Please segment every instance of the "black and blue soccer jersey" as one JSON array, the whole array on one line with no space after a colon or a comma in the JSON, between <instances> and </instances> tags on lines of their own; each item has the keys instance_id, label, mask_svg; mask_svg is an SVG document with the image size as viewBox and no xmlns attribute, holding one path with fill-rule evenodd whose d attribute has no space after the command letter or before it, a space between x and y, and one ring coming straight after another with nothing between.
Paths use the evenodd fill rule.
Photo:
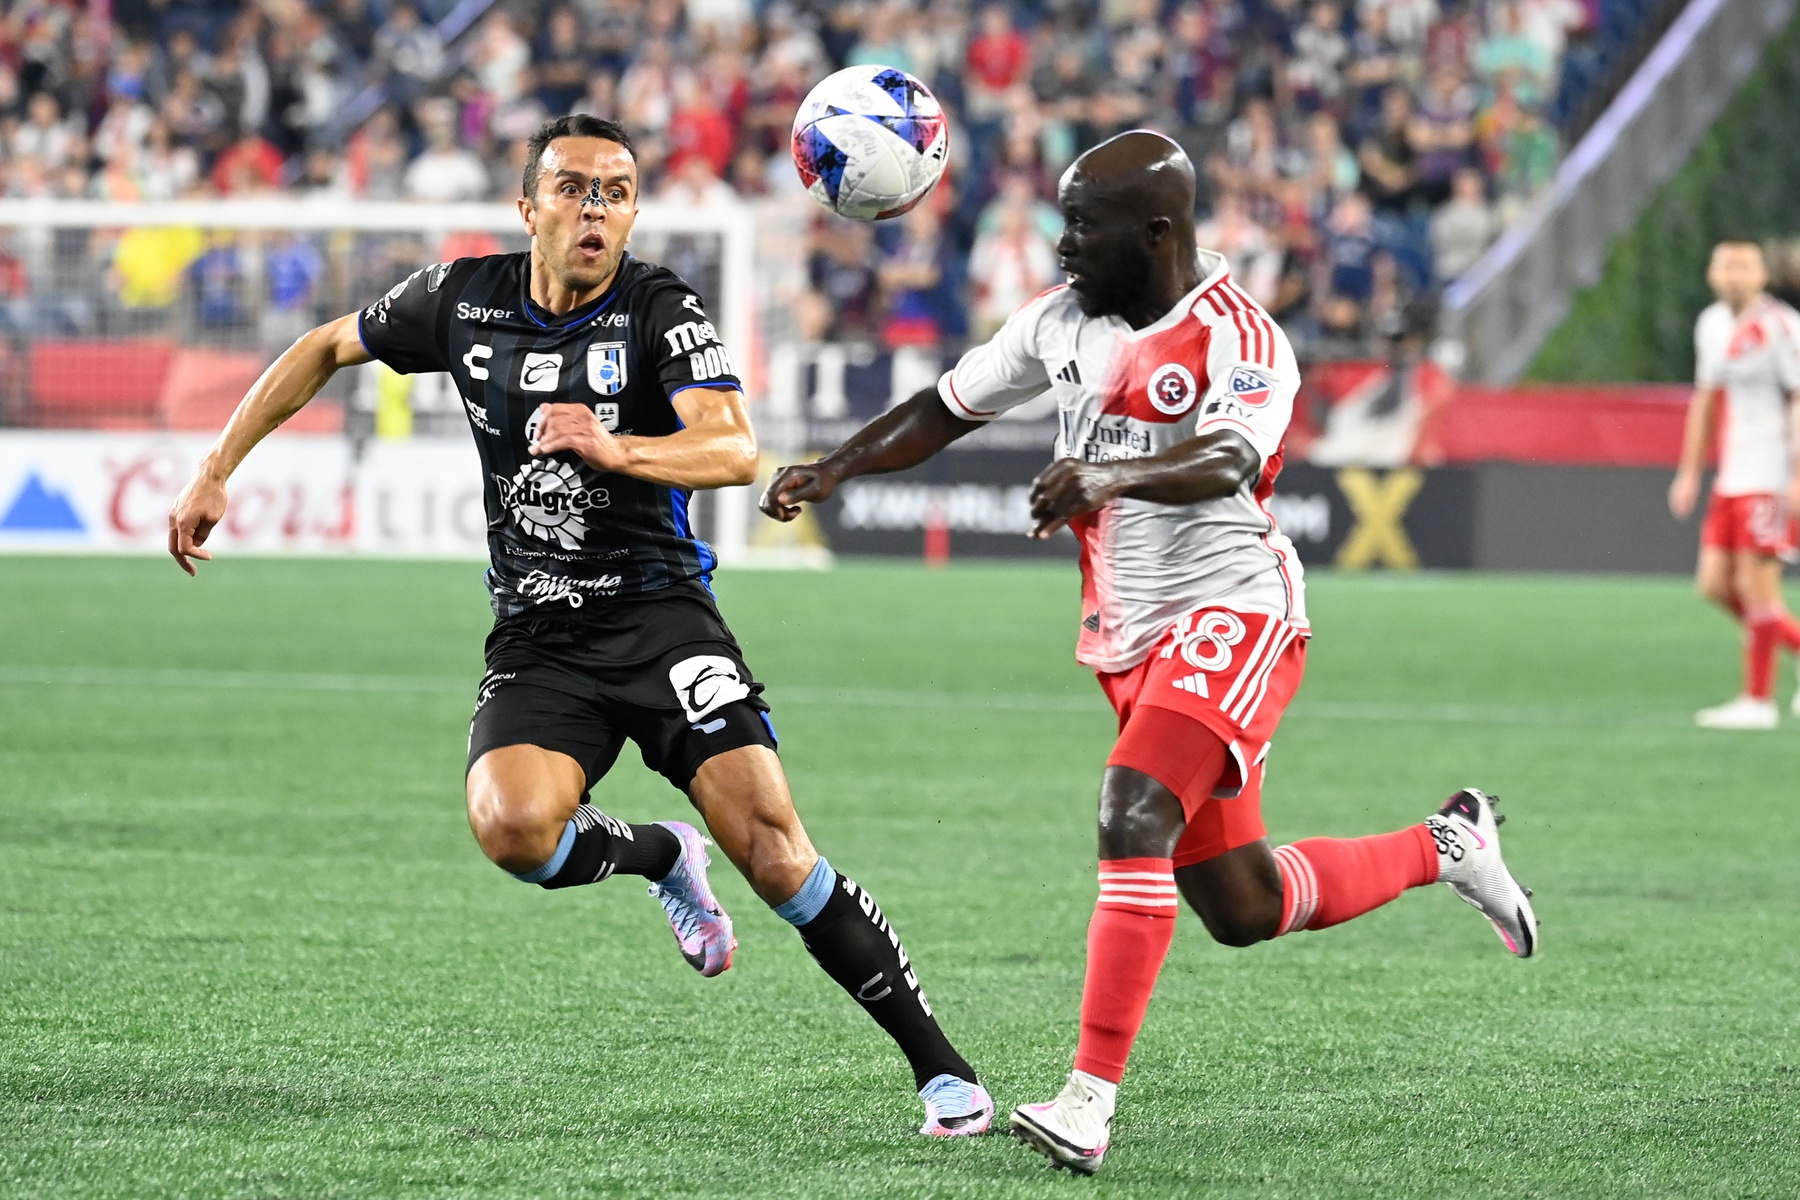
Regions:
<instances>
[{"instance_id":1,"label":"black and blue soccer jersey","mask_svg":"<svg viewBox=\"0 0 1800 1200\"><path fill-rule=\"evenodd\" d=\"M613 433L665 437L683 426L670 400L688 387L740 387L734 368L697 294L673 272L626 256L608 293L579 310L556 317L530 300L528 253L456 260L417 272L359 315L361 342L373 356L401 373L448 371L462 398L482 462L491 564L487 577L494 611L500 617L571 610L608 599L658 593L679 582L707 578L715 562L711 548L694 536L687 516L691 492L593 469L571 451L535 458L530 451L538 407L545 402L589 405Z\"/></svg>"}]
</instances>

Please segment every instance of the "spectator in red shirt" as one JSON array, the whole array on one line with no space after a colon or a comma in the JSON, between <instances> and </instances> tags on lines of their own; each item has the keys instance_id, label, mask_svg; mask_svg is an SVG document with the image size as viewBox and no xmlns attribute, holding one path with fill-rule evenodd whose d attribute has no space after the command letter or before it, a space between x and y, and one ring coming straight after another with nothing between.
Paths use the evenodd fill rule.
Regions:
<instances>
[{"instance_id":1,"label":"spectator in red shirt","mask_svg":"<svg viewBox=\"0 0 1800 1200\"><path fill-rule=\"evenodd\" d=\"M281 184L285 160L273 144L254 132L247 132L222 151L215 162L211 176L215 191L222 196L240 195L250 191L275 189Z\"/></svg>"},{"instance_id":2,"label":"spectator in red shirt","mask_svg":"<svg viewBox=\"0 0 1800 1200\"><path fill-rule=\"evenodd\" d=\"M979 33L970 41L966 55L968 99L967 106L970 117L977 120L995 120L1004 113L1006 93L1024 78L1029 62L1029 46L1026 38L1014 27L1009 9L1003 4L991 4L982 10Z\"/></svg>"},{"instance_id":3,"label":"spectator in red shirt","mask_svg":"<svg viewBox=\"0 0 1800 1200\"><path fill-rule=\"evenodd\" d=\"M728 169L735 148L731 123L706 87L702 86L690 72L680 72L675 83L674 109L669 123L667 137L669 152L667 163L670 172L679 172L689 158L700 157L707 161L715 178L722 177Z\"/></svg>"}]
</instances>

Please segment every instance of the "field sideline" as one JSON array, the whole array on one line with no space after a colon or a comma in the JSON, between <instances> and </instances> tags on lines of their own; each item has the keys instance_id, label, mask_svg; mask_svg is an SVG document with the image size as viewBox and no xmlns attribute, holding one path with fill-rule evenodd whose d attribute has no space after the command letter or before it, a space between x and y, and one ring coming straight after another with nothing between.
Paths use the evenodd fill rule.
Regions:
<instances>
[{"instance_id":1,"label":"field sideline","mask_svg":"<svg viewBox=\"0 0 1800 1200\"><path fill-rule=\"evenodd\" d=\"M556 894L511 882L479 856L461 813L464 742L487 614L476 564L221 560L190 581L165 560L0 559L0 1196L19 1197L1075 1196L1792 1196L1799 1178L1800 722L1769 735L1696 731L1688 715L1736 688L1735 633L1675 579L1420 575L1315 576L1309 677L1276 742L1265 809L1275 839L1382 831L1419 819L1465 782L1506 797L1508 861L1537 894L1544 953L1522 964L1445 888L1426 889L1349 926L1239 952L1214 946L1186 913L1123 1092L1113 1155L1097 1181L1056 1174L1008 1138L927 1144L902 1060L722 862L714 875L743 943L730 974L703 982L679 959L656 904L632 879ZM826 574L725 574L720 599L770 697L801 810L820 849L878 896L903 933L944 1024L1005 1106L1053 1094L1071 1055L1093 875L1092 801L1111 726L1096 686L1071 658L1077 596L1072 567L850 565ZM634 821L683 815L687 805L628 751L596 799Z\"/></svg>"}]
</instances>

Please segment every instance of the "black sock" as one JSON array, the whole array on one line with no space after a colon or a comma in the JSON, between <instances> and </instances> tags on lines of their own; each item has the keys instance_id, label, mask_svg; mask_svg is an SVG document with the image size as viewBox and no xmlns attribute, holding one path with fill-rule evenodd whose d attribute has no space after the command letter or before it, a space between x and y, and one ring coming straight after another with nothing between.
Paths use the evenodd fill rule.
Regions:
<instances>
[{"instance_id":1,"label":"black sock","mask_svg":"<svg viewBox=\"0 0 1800 1200\"><path fill-rule=\"evenodd\" d=\"M977 1076L940 1029L899 938L869 894L845 876L838 873L826 904L810 922L797 926L807 949L830 977L852 995L884 1031L894 1039L911 1064L917 1088L944 1073L975 1083Z\"/></svg>"},{"instance_id":2,"label":"black sock","mask_svg":"<svg viewBox=\"0 0 1800 1200\"><path fill-rule=\"evenodd\" d=\"M669 829L657 824L629 824L610 817L591 805L582 804L566 826L554 857L540 869L518 877L551 890L597 882L615 874L639 875L656 881L668 876L682 852L680 840Z\"/></svg>"}]
</instances>

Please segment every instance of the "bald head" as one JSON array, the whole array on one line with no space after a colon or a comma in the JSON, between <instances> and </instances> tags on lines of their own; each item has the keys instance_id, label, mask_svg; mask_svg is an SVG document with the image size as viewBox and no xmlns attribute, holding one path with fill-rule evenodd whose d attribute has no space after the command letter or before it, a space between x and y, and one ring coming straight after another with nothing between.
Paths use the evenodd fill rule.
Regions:
<instances>
[{"instance_id":1,"label":"bald head","mask_svg":"<svg viewBox=\"0 0 1800 1200\"><path fill-rule=\"evenodd\" d=\"M1196 176L1191 160L1178 144L1164 135L1146 130L1136 130L1117 135L1084 153L1067 169L1060 186L1064 189L1078 187L1107 202L1129 204L1135 214L1143 217L1160 216L1191 223L1196 199Z\"/></svg>"},{"instance_id":2,"label":"bald head","mask_svg":"<svg viewBox=\"0 0 1800 1200\"><path fill-rule=\"evenodd\" d=\"M1142 130L1123 133L1082 154L1063 175L1058 192L1066 227L1058 246L1059 259L1084 312L1091 316L1120 315L1138 328L1156 319L1199 282L1193 214L1197 185L1192 162L1180 146L1162 134Z\"/></svg>"}]
</instances>

